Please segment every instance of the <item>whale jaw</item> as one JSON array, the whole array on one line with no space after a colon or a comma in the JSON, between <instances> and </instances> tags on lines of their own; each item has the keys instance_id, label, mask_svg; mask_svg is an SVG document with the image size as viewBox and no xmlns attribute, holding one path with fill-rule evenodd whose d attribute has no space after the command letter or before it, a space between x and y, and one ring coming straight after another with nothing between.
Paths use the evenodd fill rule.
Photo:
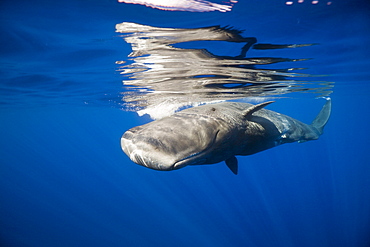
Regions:
<instances>
[{"instance_id":1,"label":"whale jaw","mask_svg":"<svg viewBox=\"0 0 370 247\"><path fill-rule=\"evenodd\" d=\"M166 157L163 153L159 153L153 146L147 143L143 142L135 142L127 137L126 132L121 139L121 148L132 161L142 166L150 168L156 170L167 171L174 170L175 166L174 165L176 161L171 157Z\"/></svg>"},{"instance_id":2,"label":"whale jaw","mask_svg":"<svg viewBox=\"0 0 370 247\"><path fill-rule=\"evenodd\" d=\"M184 158L178 157L173 157L173 155L167 155L160 150L156 147L152 145L145 142L135 142L126 138L124 134L121 139L121 148L132 161L142 166L156 170L164 171L168 171L175 170L182 168L188 165L197 165L202 164L207 160L202 157L204 152L195 153Z\"/></svg>"}]
</instances>

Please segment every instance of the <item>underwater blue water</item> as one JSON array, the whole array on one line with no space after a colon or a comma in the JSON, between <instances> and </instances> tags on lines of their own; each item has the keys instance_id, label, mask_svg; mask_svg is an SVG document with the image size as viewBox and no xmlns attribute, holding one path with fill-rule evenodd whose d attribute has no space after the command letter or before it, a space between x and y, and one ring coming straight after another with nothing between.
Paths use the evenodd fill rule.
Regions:
<instances>
[{"instance_id":1,"label":"underwater blue water","mask_svg":"<svg viewBox=\"0 0 370 247\"><path fill-rule=\"evenodd\" d=\"M329 6L325 0L313 5L309 0L300 4L295 1L290 7L280 0L258 1L239 1L230 12L191 13L162 11L138 5L120 4L113 0L75 1L18 0L0 3L0 228L0 246L7 246L207 246L254 246L258 247L273 246L315 246L370 247L370 138L369 134L370 52L370 5L367 1L333 0ZM115 31L115 25L122 22L131 22L160 27L192 28L219 25L243 29L246 36L255 37L262 43L282 44L317 43L321 45L295 50L250 51L250 56L278 56L314 58L301 64L313 74L329 75L325 80L336 82L331 95L333 103L332 115L323 135L316 141L283 145L251 156L239 157L239 174L235 177L223 163L212 165L188 167L173 172L159 172L136 165L121 151L120 137L127 129L149 122L149 116L140 117L134 112L126 112L121 109L122 76L117 70L116 61L125 60L132 49ZM268 108L291 116L308 123L315 117L324 101L311 95L299 94L293 97L280 99ZM220 51L219 46L208 48L219 55L236 54L240 46L229 45Z\"/></svg>"}]
</instances>

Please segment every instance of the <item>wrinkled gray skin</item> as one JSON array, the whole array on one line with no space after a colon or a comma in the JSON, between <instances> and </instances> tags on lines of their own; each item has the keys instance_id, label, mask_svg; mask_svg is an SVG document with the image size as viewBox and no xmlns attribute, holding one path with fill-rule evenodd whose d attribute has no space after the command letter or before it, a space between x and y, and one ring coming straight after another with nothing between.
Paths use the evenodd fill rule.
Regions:
<instances>
[{"instance_id":1,"label":"wrinkled gray skin","mask_svg":"<svg viewBox=\"0 0 370 247\"><path fill-rule=\"evenodd\" d=\"M132 128L124 133L121 139L121 146L123 150L130 158L134 162L140 165L157 170L174 170L190 165L212 164L225 161L229 168L236 174L238 169L235 155L250 155L285 143L317 140L322 133L323 129L329 118L331 109L331 102L329 98L321 111L310 126L288 116L262 108L273 102L268 102L257 105L227 102L196 107L181 111L171 116Z\"/></svg>"}]
</instances>

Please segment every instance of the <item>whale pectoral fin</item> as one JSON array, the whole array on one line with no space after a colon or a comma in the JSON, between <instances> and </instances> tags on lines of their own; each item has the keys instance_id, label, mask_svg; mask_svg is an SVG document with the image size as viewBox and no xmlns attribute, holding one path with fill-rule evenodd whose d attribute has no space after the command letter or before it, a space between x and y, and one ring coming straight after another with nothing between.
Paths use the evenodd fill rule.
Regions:
<instances>
[{"instance_id":1,"label":"whale pectoral fin","mask_svg":"<svg viewBox=\"0 0 370 247\"><path fill-rule=\"evenodd\" d=\"M225 161L225 162L229 169L236 175L237 175L238 171L238 162L236 157L234 156L226 160Z\"/></svg>"},{"instance_id":2,"label":"whale pectoral fin","mask_svg":"<svg viewBox=\"0 0 370 247\"><path fill-rule=\"evenodd\" d=\"M247 119L255 112L274 102L275 101L270 101L262 103L261 103L253 106L244 111L243 112L244 117Z\"/></svg>"}]
</instances>

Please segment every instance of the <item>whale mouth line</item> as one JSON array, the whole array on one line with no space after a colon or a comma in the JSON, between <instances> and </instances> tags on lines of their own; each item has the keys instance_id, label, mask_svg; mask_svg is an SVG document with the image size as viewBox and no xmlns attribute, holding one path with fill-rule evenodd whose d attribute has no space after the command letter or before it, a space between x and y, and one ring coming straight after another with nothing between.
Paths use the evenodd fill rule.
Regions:
<instances>
[{"instance_id":1,"label":"whale mouth line","mask_svg":"<svg viewBox=\"0 0 370 247\"><path fill-rule=\"evenodd\" d=\"M171 166L173 169L177 169L181 168L187 165L193 165L198 163L206 159L196 160L196 162L190 163L187 162L192 159L196 159L197 157L205 152L205 150L200 152L192 154L184 158L177 161ZM185 164L186 162L186 165Z\"/></svg>"},{"instance_id":2,"label":"whale mouth line","mask_svg":"<svg viewBox=\"0 0 370 247\"><path fill-rule=\"evenodd\" d=\"M200 151L201 152L194 153L184 158L177 161L171 166L173 170L181 168L188 165L195 165L205 163L203 162L207 160L206 158L201 159L197 159L198 157L203 155L203 154L207 153L214 144L216 140L218 134L220 130L217 130L214 137L204 150ZM192 163L191 161L192 159L193 161ZM190 161L191 163L187 163Z\"/></svg>"}]
</instances>

